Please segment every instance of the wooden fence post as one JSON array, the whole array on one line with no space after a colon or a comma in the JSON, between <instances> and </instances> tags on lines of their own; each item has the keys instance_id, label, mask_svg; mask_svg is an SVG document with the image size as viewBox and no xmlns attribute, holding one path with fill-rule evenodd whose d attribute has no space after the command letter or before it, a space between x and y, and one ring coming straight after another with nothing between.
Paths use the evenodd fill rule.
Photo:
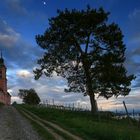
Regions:
<instances>
[{"instance_id":1,"label":"wooden fence post","mask_svg":"<svg viewBox=\"0 0 140 140\"><path fill-rule=\"evenodd\" d=\"M123 104L125 108L126 114L128 118L129 124L133 124L132 123L130 119L128 111L124 100L123 103Z\"/></svg>"},{"instance_id":2,"label":"wooden fence post","mask_svg":"<svg viewBox=\"0 0 140 140\"><path fill-rule=\"evenodd\" d=\"M126 113L126 114L129 119L129 116L128 111L124 100L123 103Z\"/></svg>"}]
</instances>

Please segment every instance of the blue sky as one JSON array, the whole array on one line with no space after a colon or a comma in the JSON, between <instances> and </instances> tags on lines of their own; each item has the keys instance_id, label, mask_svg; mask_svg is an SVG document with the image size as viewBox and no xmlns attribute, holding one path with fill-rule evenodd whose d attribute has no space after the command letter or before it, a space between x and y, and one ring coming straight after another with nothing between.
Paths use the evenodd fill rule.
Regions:
<instances>
[{"instance_id":1,"label":"blue sky","mask_svg":"<svg viewBox=\"0 0 140 140\"><path fill-rule=\"evenodd\" d=\"M88 97L83 97L82 94L65 94L62 90L66 87L67 81L60 77L54 76L53 78L49 78L43 77L39 80L35 82L32 70L37 66L36 63L37 60L43 53L37 45L35 39L35 35L39 34L43 34L48 27L48 18L50 18L57 15L57 8L62 10L66 8L71 9L75 8L78 9L85 9L88 3L92 8L98 8L102 6L106 11L110 12L109 22L114 22L118 24L122 30L124 35L124 42L126 45L126 60L125 65L129 73L136 74L137 78L132 85L132 90L128 97L120 97L117 99L112 98L108 100L104 99L97 99L99 106L99 108L112 110L113 109L122 109L122 101L125 100L127 104L130 109L135 108L140 108L140 87L140 47L140 2L137 0L131 0L127 1L123 0L5 0L1 1L0 8L0 48L3 52L7 68L8 82L8 88L12 96L12 101L20 101L17 97L18 89L21 88L35 88L43 102L47 99L50 100L54 99L58 103L73 103L80 104L84 106L89 106L89 101Z\"/></svg>"}]
</instances>

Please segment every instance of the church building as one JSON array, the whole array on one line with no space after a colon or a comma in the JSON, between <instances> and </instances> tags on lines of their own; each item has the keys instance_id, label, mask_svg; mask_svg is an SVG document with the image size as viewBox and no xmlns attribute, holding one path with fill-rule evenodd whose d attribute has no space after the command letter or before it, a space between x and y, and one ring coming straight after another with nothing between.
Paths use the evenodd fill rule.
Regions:
<instances>
[{"instance_id":1,"label":"church building","mask_svg":"<svg viewBox=\"0 0 140 140\"><path fill-rule=\"evenodd\" d=\"M11 101L11 96L7 91L7 85L6 70L6 65L5 67L3 56L2 58L2 54L1 52L0 65L0 102L6 105L10 105Z\"/></svg>"}]
</instances>

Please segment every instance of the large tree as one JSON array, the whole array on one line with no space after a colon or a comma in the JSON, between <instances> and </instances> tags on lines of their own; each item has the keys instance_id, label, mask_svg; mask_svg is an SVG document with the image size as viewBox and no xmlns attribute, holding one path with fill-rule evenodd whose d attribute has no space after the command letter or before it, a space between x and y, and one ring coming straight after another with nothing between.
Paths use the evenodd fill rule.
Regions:
<instances>
[{"instance_id":1,"label":"large tree","mask_svg":"<svg viewBox=\"0 0 140 140\"><path fill-rule=\"evenodd\" d=\"M125 67L124 66L125 56L125 52L126 48L123 42L123 36L121 30L116 23L108 23L108 19L109 13L104 11L101 7L99 10L88 8L80 11L75 9L71 10L66 9L63 11L58 11L58 16L49 19L49 26L46 31L43 35L37 35L36 38L37 43L45 52L42 58L37 61L40 66L41 67L34 70L36 80L43 74L47 76L52 76L54 71L59 75L67 79L69 88L64 91L71 92L81 92L90 97L91 107L92 112L95 113L97 110L97 106L95 98L95 93L108 99L113 96L125 95L129 95L131 82L135 77L132 75L128 75Z\"/></svg>"},{"instance_id":2,"label":"large tree","mask_svg":"<svg viewBox=\"0 0 140 140\"><path fill-rule=\"evenodd\" d=\"M22 100L23 98L23 101L25 104L36 105L40 103L40 99L35 90L33 89L19 89L18 97L19 96Z\"/></svg>"}]
</instances>

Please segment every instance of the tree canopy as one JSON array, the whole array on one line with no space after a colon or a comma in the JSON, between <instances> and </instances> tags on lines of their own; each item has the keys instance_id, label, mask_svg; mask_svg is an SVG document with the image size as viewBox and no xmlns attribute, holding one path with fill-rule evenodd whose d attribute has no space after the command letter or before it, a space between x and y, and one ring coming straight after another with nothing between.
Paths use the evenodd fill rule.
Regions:
<instances>
[{"instance_id":1,"label":"tree canopy","mask_svg":"<svg viewBox=\"0 0 140 140\"><path fill-rule=\"evenodd\" d=\"M19 89L19 93L18 94L21 99L23 99L23 101L25 104L36 105L40 103L40 99L35 90L33 89Z\"/></svg>"},{"instance_id":2,"label":"tree canopy","mask_svg":"<svg viewBox=\"0 0 140 140\"><path fill-rule=\"evenodd\" d=\"M35 79L39 79L39 77L44 73L47 77L52 76L54 71L59 75L67 79L69 88L64 90L67 92L81 92L85 95L89 95L91 103L91 108L93 112L97 111L96 101L95 98L95 93L108 99L113 96L128 95L131 89L130 88L131 82L134 78L134 75L128 75L125 66L124 68L125 56L125 52L126 48L123 42L123 35L121 30L117 24L108 22L109 13L104 11L103 8L93 9L88 6L86 10L75 10L77 9L70 10L66 9L63 11L58 10L58 15L49 19L49 26L43 35L37 35L36 40L37 44L45 51L43 57L38 60L38 64L41 66L34 71L35 75Z\"/></svg>"}]
</instances>

